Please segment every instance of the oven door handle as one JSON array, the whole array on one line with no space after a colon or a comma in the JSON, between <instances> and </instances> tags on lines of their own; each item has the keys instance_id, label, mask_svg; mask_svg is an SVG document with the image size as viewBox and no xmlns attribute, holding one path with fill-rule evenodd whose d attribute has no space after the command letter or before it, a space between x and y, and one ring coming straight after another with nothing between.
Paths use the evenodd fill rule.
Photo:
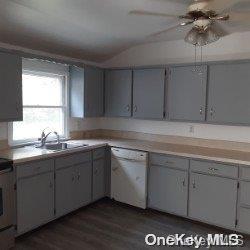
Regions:
<instances>
[{"instance_id":1,"label":"oven door handle","mask_svg":"<svg viewBox=\"0 0 250 250\"><path fill-rule=\"evenodd\" d=\"M0 171L0 175L3 174L10 172L13 170L13 167L8 167L8 168L1 170Z\"/></svg>"}]
</instances>

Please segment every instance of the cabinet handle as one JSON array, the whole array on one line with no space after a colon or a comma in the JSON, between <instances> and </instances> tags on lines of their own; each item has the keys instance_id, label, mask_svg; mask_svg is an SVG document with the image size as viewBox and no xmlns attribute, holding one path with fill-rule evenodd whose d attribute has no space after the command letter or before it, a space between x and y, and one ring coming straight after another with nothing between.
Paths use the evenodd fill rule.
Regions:
<instances>
[{"instance_id":1,"label":"cabinet handle","mask_svg":"<svg viewBox=\"0 0 250 250\"><path fill-rule=\"evenodd\" d=\"M185 178L182 183L185 188L186 185Z\"/></svg>"},{"instance_id":2,"label":"cabinet handle","mask_svg":"<svg viewBox=\"0 0 250 250\"><path fill-rule=\"evenodd\" d=\"M126 108L127 111L130 111L130 105L127 105Z\"/></svg>"},{"instance_id":3,"label":"cabinet handle","mask_svg":"<svg viewBox=\"0 0 250 250\"><path fill-rule=\"evenodd\" d=\"M212 107L210 110L210 116L213 116L214 114L214 109Z\"/></svg>"},{"instance_id":4,"label":"cabinet handle","mask_svg":"<svg viewBox=\"0 0 250 250\"><path fill-rule=\"evenodd\" d=\"M203 113L203 108L201 107L199 111L200 115L204 114Z\"/></svg>"},{"instance_id":5,"label":"cabinet handle","mask_svg":"<svg viewBox=\"0 0 250 250\"><path fill-rule=\"evenodd\" d=\"M112 168L112 171L114 171L118 170L118 167L114 167L116 168Z\"/></svg>"},{"instance_id":6,"label":"cabinet handle","mask_svg":"<svg viewBox=\"0 0 250 250\"><path fill-rule=\"evenodd\" d=\"M193 189L197 188L196 187L195 181L192 182Z\"/></svg>"},{"instance_id":7,"label":"cabinet handle","mask_svg":"<svg viewBox=\"0 0 250 250\"><path fill-rule=\"evenodd\" d=\"M134 105L134 112L137 112L137 107L138 106Z\"/></svg>"}]
</instances>

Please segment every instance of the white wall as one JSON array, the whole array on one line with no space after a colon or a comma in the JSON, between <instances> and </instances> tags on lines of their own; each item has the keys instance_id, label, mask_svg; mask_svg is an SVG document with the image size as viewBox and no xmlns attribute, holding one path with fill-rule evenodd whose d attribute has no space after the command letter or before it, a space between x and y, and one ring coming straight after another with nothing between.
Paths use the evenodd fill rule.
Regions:
<instances>
[{"instance_id":1,"label":"white wall","mask_svg":"<svg viewBox=\"0 0 250 250\"><path fill-rule=\"evenodd\" d=\"M194 62L194 46L186 43L182 40L174 41L152 43L140 45L136 46L125 51L116 56L109 60L103 63L102 66L107 67L123 67L134 66L157 65L173 63L179 63ZM249 42L250 38L250 32L245 32L243 33L235 33L220 39L220 40L203 48L204 61L230 60L237 59L250 59L250 46Z\"/></svg>"},{"instance_id":2,"label":"white wall","mask_svg":"<svg viewBox=\"0 0 250 250\"><path fill-rule=\"evenodd\" d=\"M100 124L103 129L123 130L147 133L170 135L182 136L198 138L209 139L227 140L230 141L246 142L250 143L250 127L238 126L232 126L212 125L208 124L188 123L184 123L161 121L139 120L134 119L120 118L100 118Z\"/></svg>"}]
</instances>

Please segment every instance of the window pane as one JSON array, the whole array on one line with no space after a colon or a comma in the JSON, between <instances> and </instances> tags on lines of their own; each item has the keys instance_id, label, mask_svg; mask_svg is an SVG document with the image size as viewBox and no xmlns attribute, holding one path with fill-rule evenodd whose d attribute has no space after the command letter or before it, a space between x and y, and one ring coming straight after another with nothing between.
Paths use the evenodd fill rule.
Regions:
<instances>
[{"instance_id":1,"label":"window pane","mask_svg":"<svg viewBox=\"0 0 250 250\"><path fill-rule=\"evenodd\" d=\"M57 76L48 76L32 75L24 73L23 76L23 105L39 105L54 106L58 106L63 105L63 99L62 101L63 93L62 95L63 87L63 77Z\"/></svg>"},{"instance_id":2,"label":"window pane","mask_svg":"<svg viewBox=\"0 0 250 250\"><path fill-rule=\"evenodd\" d=\"M42 130L48 127L53 131L57 131L60 135L63 135L64 127L64 119L63 110L60 108L24 108L23 111L24 112L23 117L23 121L21 122L14 122L13 125L13 140L22 140L38 138L40 137Z\"/></svg>"}]
</instances>

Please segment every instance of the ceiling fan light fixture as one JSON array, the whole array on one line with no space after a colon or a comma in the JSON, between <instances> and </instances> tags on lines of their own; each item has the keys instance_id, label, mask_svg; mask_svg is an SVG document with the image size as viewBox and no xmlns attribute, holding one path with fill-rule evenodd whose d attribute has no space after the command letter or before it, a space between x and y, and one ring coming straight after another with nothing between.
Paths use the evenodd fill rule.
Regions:
<instances>
[{"instance_id":1,"label":"ceiling fan light fixture","mask_svg":"<svg viewBox=\"0 0 250 250\"><path fill-rule=\"evenodd\" d=\"M220 36L213 27L214 26L210 26L206 31L207 37L207 44L212 43L220 39Z\"/></svg>"}]
</instances>

